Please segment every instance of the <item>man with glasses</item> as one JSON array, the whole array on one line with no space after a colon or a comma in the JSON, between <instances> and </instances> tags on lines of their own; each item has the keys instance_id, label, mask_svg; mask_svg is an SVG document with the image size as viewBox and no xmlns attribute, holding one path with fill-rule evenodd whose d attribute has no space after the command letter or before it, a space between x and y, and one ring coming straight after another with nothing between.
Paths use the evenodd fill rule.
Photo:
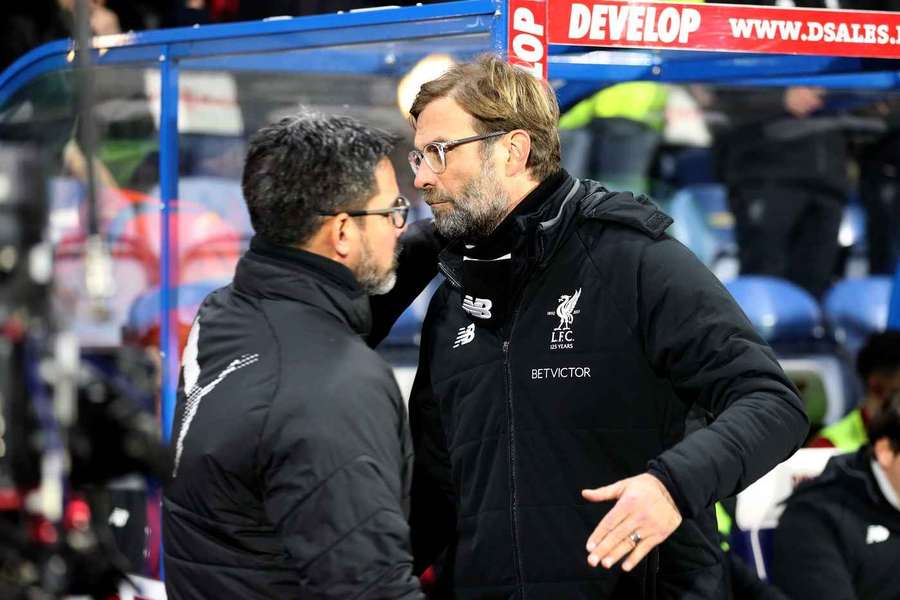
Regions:
<instances>
[{"instance_id":1,"label":"man with glasses","mask_svg":"<svg viewBox=\"0 0 900 600\"><path fill-rule=\"evenodd\" d=\"M176 411L173 472L163 495L166 589L169 599L217 598L418 599L423 597L412 567L407 520L412 450L405 406L390 367L365 343L374 322L368 294L387 294L395 285L400 237L410 206L400 194L389 156L395 142L392 137L349 118L305 113L261 129L250 141L242 187L256 235L238 264L232 284L213 292L201 305L185 348ZM415 268L421 279L410 278L391 308L383 304L377 319L390 322L430 279L428 269ZM430 254L418 243L420 259Z\"/></svg>"},{"instance_id":2,"label":"man with glasses","mask_svg":"<svg viewBox=\"0 0 900 600\"><path fill-rule=\"evenodd\" d=\"M608 191L595 182L574 179L560 168L557 103L551 87L496 57L486 56L474 63L460 64L421 88L410 112L416 134L409 160L439 232L452 241L440 255L440 268L447 280L432 298L423 329L419 367L409 405L416 454L412 496L412 538L417 570L436 564L440 591L457 599L576 600L580 598L721 598L726 592L713 508L715 501L737 493L791 454L804 440L808 425L800 399L772 353L719 282L688 250L664 233L672 221L644 197Z\"/></svg>"}]
</instances>

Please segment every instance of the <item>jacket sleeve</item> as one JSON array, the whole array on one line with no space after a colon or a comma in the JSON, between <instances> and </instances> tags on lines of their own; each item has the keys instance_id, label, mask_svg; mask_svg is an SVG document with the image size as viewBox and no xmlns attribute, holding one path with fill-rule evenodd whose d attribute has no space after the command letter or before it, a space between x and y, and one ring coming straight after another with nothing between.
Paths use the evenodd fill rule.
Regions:
<instances>
[{"instance_id":1,"label":"jacket sleeve","mask_svg":"<svg viewBox=\"0 0 900 600\"><path fill-rule=\"evenodd\" d=\"M423 219L411 224L400 239L401 249L398 259L397 280L393 289L387 294L370 297L372 313L372 329L367 339L369 345L374 348L387 336L396 321L407 307L411 304L437 274L438 255L445 242L435 230L432 219Z\"/></svg>"},{"instance_id":2,"label":"jacket sleeve","mask_svg":"<svg viewBox=\"0 0 900 600\"><path fill-rule=\"evenodd\" d=\"M265 512L283 539L288 560L294 565L306 597L321 600L367 599L372 600L418 600L424 598L417 578L412 573L412 559L409 543L409 530L404 508L403 467L405 460L402 436L406 426L402 400L395 383L386 370L383 380L349 384L322 384L322 396L312 410L289 409L269 413L266 429L266 453L261 457ZM303 405L295 398L288 398L283 404Z\"/></svg>"},{"instance_id":3,"label":"jacket sleeve","mask_svg":"<svg viewBox=\"0 0 900 600\"><path fill-rule=\"evenodd\" d=\"M699 404L715 418L709 426L694 432L650 462L648 470L666 485L683 516L690 518L719 499L734 495L791 455L803 442L808 430L808 420L795 387L785 375L769 346L760 338L727 290L693 254L678 242L667 237L645 247L639 271L639 327L646 355L658 376L668 379L683 402Z\"/></svg>"},{"instance_id":4,"label":"jacket sleeve","mask_svg":"<svg viewBox=\"0 0 900 600\"><path fill-rule=\"evenodd\" d=\"M853 600L857 598L853 583L853 574L844 552L850 551L836 533L836 524L831 522L827 514L807 502L789 504L779 523L774 536L772 570L772 582L794 600Z\"/></svg>"},{"instance_id":5,"label":"jacket sleeve","mask_svg":"<svg viewBox=\"0 0 900 600\"><path fill-rule=\"evenodd\" d=\"M415 455L411 499L411 523L413 552L415 560L415 572L420 573L437 561L442 552L451 546L455 538L456 524L456 499L451 476L450 458L442 425L440 407L432 389L429 360L429 352L433 315L438 305L439 291L429 308L425 321L418 368L410 398L410 419Z\"/></svg>"}]
</instances>

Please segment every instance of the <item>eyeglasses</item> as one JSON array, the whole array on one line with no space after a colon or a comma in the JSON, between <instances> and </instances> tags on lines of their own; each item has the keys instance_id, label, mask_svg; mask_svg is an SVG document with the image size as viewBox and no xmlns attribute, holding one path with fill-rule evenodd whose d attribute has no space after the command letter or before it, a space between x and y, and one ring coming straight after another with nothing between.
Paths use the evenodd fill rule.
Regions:
<instances>
[{"instance_id":1,"label":"eyeglasses","mask_svg":"<svg viewBox=\"0 0 900 600\"><path fill-rule=\"evenodd\" d=\"M330 212L317 212L322 216L336 216L340 214L346 214L352 217L375 215L389 216L392 223L396 228L400 229L405 226L410 208L410 203L404 196L398 196L392 207L378 209L358 210L353 210Z\"/></svg>"},{"instance_id":2,"label":"eyeglasses","mask_svg":"<svg viewBox=\"0 0 900 600\"><path fill-rule=\"evenodd\" d=\"M435 174L440 174L444 172L446 168L446 153L458 146L472 142L478 141L503 135L507 133L506 131L499 131L486 134L441 142L431 142L425 145L421 151L416 149L412 150L407 157L414 174L417 174L423 160Z\"/></svg>"}]
</instances>

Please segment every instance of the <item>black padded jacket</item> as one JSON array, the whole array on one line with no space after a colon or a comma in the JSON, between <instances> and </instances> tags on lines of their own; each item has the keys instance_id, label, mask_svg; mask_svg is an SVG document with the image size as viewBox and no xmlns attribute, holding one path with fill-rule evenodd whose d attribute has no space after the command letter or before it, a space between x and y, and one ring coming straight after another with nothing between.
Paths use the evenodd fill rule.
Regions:
<instances>
[{"instance_id":1,"label":"black padded jacket","mask_svg":"<svg viewBox=\"0 0 900 600\"><path fill-rule=\"evenodd\" d=\"M346 268L323 257L255 240L238 265L233 283L212 293L200 307L185 353L173 434L176 460L172 480L166 484L163 503L164 553L167 594L173 600L206 598L422 599L418 578L413 575L407 518L412 452L406 409L389 365L365 343L373 323L369 300ZM418 243L419 268L402 261L408 273L392 302L379 301L381 324L393 320L427 282L437 255ZM379 328L378 337L387 333L390 323Z\"/></svg>"},{"instance_id":2,"label":"black padded jacket","mask_svg":"<svg viewBox=\"0 0 900 600\"><path fill-rule=\"evenodd\" d=\"M609 192L594 182L575 180L565 174L530 213L515 212L520 266L506 298L474 296L465 290L463 248L453 244L442 253L440 266L448 278L433 298L424 324L419 368L409 404L416 456L412 495L413 547L418 570L436 561L441 566L440 589L459 599L576 600L580 598L718 598L726 594L712 506L716 500L735 494L790 455L803 442L809 425L798 395L775 358L722 285L687 249L664 233L671 220L644 198ZM612 505L586 503L579 492L648 471L664 482L685 519L679 529L630 574L586 565L586 538ZM685 436L688 413L699 406L710 425ZM504 317L488 326L485 317L499 306Z\"/></svg>"},{"instance_id":3,"label":"black padded jacket","mask_svg":"<svg viewBox=\"0 0 900 600\"><path fill-rule=\"evenodd\" d=\"M900 597L900 509L890 504L879 487L872 470L870 448L864 447L855 453L832 458L821 475L814 480L801 484L789 499L775 534L773 548L772 576L774 583L794 600L895 600Z\"/></svg>"}]
</instances>

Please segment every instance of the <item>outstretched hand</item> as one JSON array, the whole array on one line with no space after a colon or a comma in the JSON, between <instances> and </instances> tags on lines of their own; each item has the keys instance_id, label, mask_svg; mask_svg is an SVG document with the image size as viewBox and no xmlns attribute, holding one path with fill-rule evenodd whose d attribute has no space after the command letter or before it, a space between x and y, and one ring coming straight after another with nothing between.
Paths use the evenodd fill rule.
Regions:
<instances>
[{"instance_id":1,"label":"outstretched hand","mask_svg":"<svg viewBox=\"0 0 900 600\"><path fill-rule=\"evenodd\" d=\"M590 502L617 501L612 509L607 513L587 540L588 563L593 567L601 564L608 569L627 556L622 566L623 570L630 571L656 546L666 539L682 523L682 517L667 489L655 476L645 473L599 488L582 490L582 496Z\"/></svg>"}]
</instances>

